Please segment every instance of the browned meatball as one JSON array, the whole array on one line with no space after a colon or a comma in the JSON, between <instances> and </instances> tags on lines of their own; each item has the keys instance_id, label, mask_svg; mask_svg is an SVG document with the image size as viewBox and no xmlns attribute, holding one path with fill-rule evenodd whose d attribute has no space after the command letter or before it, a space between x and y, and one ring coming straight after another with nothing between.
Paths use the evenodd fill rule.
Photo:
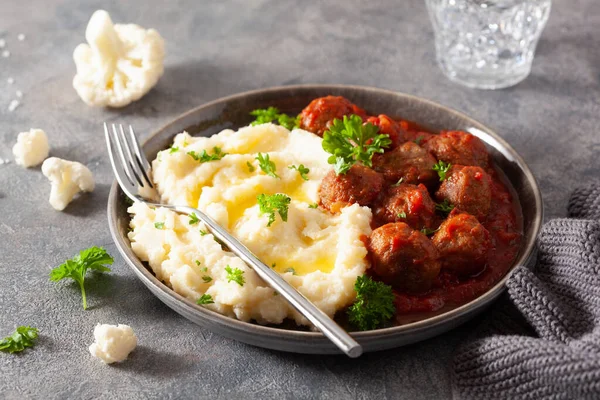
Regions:
<instances>
[{"instance_id":1,"label":"browned meatball","mask_svg":"<svg viewBox=\"0 0 600 400\"><path fill-rule=\"evenodd\" d=\"M376 154L373 158L373 168L377 171L383 173L384 177L391 183L396 183L401 177L404 183L409 183L414 184L423 183L427 185L435 184L438 179L437 173L432 169L437 161L428 151L413 142L407 142L392 150L381 154Z\"/></svg>"},{"instance_id":2,"label":"browned meatball","mask_svg":"<svg viewBox=\"0 0 600 400\"><path fill-rule=\"evenodd\" d=\"M404 222L413 228L419 230L424 227L431 228L433 224L435 215L435 204L431 198L425 186L421 184L420 185L402 184L390 187L378 200L375 204L373 210L376 221L382 224L390 222Z\"/></svg>"},{"instance_id":3,"label":"browned meatball","mask_svg":"<svg viewBox=\"0 0 600 400\"><path fill-rule=\"evenodd\" d=\"M440 134L432 136L424 142L424 147L432 153L438 160L442 160L448 163L461 165L487 167L489 158L487 150L483 142L475 136L466 132L458 131L445 131Z\"/></svg>"},{"instance_id":4,"label":"browned meatball","mask_svg":"<svg viewBox=\"0 0 600 400\"><path fill-rule=\"evenodd\" d=\"M435 195L439 201L446 200L460 210L466 212L475 216L478 220L483 221L489 212L491 204L491 188L492 182L490 177L481 167L454 165L448 173L447 179L443 181Z\"/></svg>"},{"instance_id":5,"label":"browned meatball","mask_svg":"<svg viewBox=\"0 0 600 400\"><path fill-rule=\"evenodd\" d=\"M368 241L368 248L374 272L385 282L399 290L411 293L418 293L428 290L439 273L440 269L439 253L429 238L419 231L414 230L405 223L399 222L384 225L374 230L371 234Z\"/></svg>"},{"instance_id":6,"label":"browned meatball","mask_svg":"<svg viewBox=\"0 0 600 400\"><path fill-rule=\"evenodd\" d=\"M324 177L319 188L319 193L321 204L327 209L334 213L338 212L343 207L356 203L362 206L367 206L371 205L382 190L384 185L384 179L382 175L369 168L359 164L355 164L349 169L347 173L338 175L332 170Z\"/></svg>"},{"instance_id":7,"label":"browned meatball","mask_svg":"<svg viewBox=\"0 0 600 400\"><path fill-rule=\"evenodd\" d=\"M448 218L442 224L432 238L432 242L439 252L443 268L453 271L460 275L472 275L481 271L487 262L487 254L491 246L490 234L476 218L469 214L456 211L453 211Z\"/></svg>"},{"instance_id":8,"label":"browned meatball","mask_svg":"<svg viewBox=\"0 0 600 400\"><path fill-rule=\"evenodd\" d=\"M366 120L366 112L362 109L352 103L346 98L339 96L326 96L314 100L306 107L302 111L300 115L300 126L301 128L314 133L322 137L324 132L328 129L334 119L341 119L346 115L356 114Z\"/></svg>"},{"instance_id":9,"label":"browned meatball","mask_svg":"<svg viewBox=\"0 0 600 400\"><path fill-rule=\"evenodd\" d=\"M389 148L394 148L398 146L402 143L406 141L405 137L406 133L404 129L401 127L400 123L383 114L369 117L366 122L369 122L378 127L380 134L387 134L390 138L392 142Z\"/></svg>"}]
</instances>

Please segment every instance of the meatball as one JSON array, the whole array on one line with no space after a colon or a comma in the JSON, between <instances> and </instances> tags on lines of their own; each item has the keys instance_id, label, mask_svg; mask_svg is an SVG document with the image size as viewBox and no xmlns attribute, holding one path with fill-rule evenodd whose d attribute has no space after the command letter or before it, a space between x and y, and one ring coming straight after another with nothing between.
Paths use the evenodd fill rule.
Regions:
<instances>
[{"instance_id":1,"label":"meatball","mask_svg":"<svg viewBox=\"0 0 600 400\"><path fill-rule=\"evenodd\" d=\"M371 205L383 189L385 180L382 175L369 168L359 164L354 164L347 173L338 175L332 170L324 177L319 188L319 193L321 204L327 209L334 213L338 212L343 207L356 203L362 206L367 206Z\"/></svg>"},{"instance_id":2,"label":"meatball","mask_svg":"<svg viewBox=\"0 0 600 400\"><path fill-rule=\"evenodd\" d=\"M373 271L386 283L391 285L396 289L410 293L418 293L428 290L439 273L440 269L439 253L429 238L419 231L414 230L405 223L399 222L384 225L376 229L371 233L367 245L370 255Z\"/></svg>"},{"instance_id":3,"label":"meatball","mask_svg":"<svg viewBox=\"0 0 600 400\"><path fill-rule=\"evenodd\" d=\"M391 186L378 200L374 206L373 211L375 219L380 223L397 222L404 222L413 228L419 230L424 227L431 228L433 224L435 216L435 204L431 198L425 186L421 184L417 186L403 183L396 186Z\"/></svg>"},{"instance_id":4,"label":"meatball","mask_svg":"<svg viewBox=\"0 0 600 400\"><path fill-rule=\"evenodd\" d=\"M401 127L400 123L383 114L376 117L374 116L368 118L366 122L369 122L378 127L380 134L387 134L390 138L392 142L390 148L394 148L398 146L402 143L406 141L406 134L405 130Z\"/></svg>"},{"instance_id":5,"label":"meatball","mask_svg":"<svg viewBox=\"0 0 600 400\"><path fill-rule=\"evenodd\" d=\"M425 141L424 146L429 151L438 159L453 164L472 166L479 166L484 168L488 166L488 153L484 144L480 139L473 135L462 131L445 131L438 135L435 135Z\"/></svg>"},{"instance_id":6,"label":"meatball","mask_svg":"<svg viewBox=\"0 0 600 400\"><path fill-rule=\"evenodd\" d=\"M366 119L366 112L352 103L346 98L339 96L326 96L314 100L306 107L302 111L300 115L300 126L301 128L314 133L322 137L324 132L329 128L334 119L342 119L344 115L358 114L363 120Z\"/></svg>"},{"instance_id":7,"label":"meatball","mask_svg":"<svg viewBox=\"0 0 600 400\"><path fill-rule=\"evenodd\" d=\"M388 181L395 183L402 177L404 183L409 183L414 184L423 183L427 185L433 185L438 179L437 174L432 168L437 162L433 156L426 150L413 142L407 142L390 151L380 154L376 154L373 158L373 167L376 171L381 172Z\"/></svg>"},{"instance_id":8,"label":"meatball","mask_svg":"<svg viewBox=\"0 0 600 400\"><path fill-rule=\"evenodd\" d=\"M483 226L475 217L469 214L457 211L453 211L448 218L442 224L432 238L432 242L439 252L442 265L442 268L452 271L460 275L466 276L475 274L481 271L487 262L487 255L492 245L489 232Z\"/></svg>"},{"instance_id":9,"label":"meatball","mask_svg":"<svg viewBox=\"0 0 600 400\"><path fill-rule=\"evenodd\" d=\"M443 181L435 195L439 201L446 200L460 210L473 215L480 221L484 220L489 212L491 205L491 188L492 182L490 176L481 167L454 165L449 170L447 179Z\"/></svg>"}]
</instances>

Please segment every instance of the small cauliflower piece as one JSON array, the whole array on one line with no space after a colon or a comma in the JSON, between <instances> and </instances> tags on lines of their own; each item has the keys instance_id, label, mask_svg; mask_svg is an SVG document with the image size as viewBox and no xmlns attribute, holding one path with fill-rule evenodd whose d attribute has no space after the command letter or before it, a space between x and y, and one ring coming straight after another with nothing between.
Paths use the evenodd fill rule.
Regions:
<instances>
[{"instance_id":1,"label":"small cauliflower piece","mask_svg":"<svg viewBox=\"0 0 600 400\"><path fill-rule=\"evenodd\" d=\"M90 170L81 163L69 161L54 157L45 160L42 166L42 172L50 181L52 185L49 201L53 208L60 211L64 210L69 203L73 200L74 196L80 192L90 192L94 190L95 185L94 178Z\"/></svg>"},{"instance_id":2,"label":"small cauliflower piece","mask_svg":"<svg viewBox=\"0 0 600 400\"><path fill-rule=\"evenodd\" d=\"M29 131L19 133L16 143L13 148L13 153L15 157L15 162L20 165L26 168L32 167L40 164L49 156L49 146L46 133L40 129L30 129Z\"/></svg>"},{"instance_id":3,"label":"small cauliflower piece","mask_svg":"<svg viewBox=\"0 0 600 400\"><path fill-rule=\"evenodd\" d=\"M137 345L137 338L133 330L130 326L121 324L116 325L104 324L97 324L94 330L94 336L95 340L93 344L89 346L89 350L92 355L100 359L107 364L124 361L130 353L134 350Z\"/></svg>"},{"instance_id":4,"label":"small cauliflower piece","mask_svg":"<svg viewBox=\"0 0 600 400\"><path fill-rule=\"evenodd\" d=\"M73 86L83 101L88 105L96 106L123 107L139 99L152 89L164 72L164 40L156 30L152 29L147 30L135 24L114 25L108 13L103 10L98 10L92 15L86 30L86 39L88 44L82 43L75 48L73 56L77 71L73 81Z\"/></svg>"}]
</instances>

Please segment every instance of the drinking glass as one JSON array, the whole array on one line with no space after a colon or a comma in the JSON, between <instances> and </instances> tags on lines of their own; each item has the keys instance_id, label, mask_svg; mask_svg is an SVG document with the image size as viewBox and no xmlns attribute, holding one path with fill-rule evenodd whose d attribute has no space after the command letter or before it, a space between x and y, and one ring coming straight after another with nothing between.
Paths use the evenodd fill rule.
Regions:
<instances>
[{"instance_id":1,"label":"drinking glass","mask_svg":"<svg viewBox=\"0 0 600 400\"><path fill-rule=\"evenodd\" d=\"M473 88L486 89L498 89L515 85L527 77L530 72L536 46L549 15L551 6L551 0L425 0L434 30L437 62L444 73L452 80Z\"/></svg>"}]
</instances>

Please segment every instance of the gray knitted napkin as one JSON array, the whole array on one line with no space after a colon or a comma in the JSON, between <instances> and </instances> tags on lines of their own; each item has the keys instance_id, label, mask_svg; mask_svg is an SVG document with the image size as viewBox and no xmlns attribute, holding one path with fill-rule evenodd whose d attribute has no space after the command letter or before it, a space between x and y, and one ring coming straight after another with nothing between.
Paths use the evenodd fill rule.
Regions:
<instances>
[{"instance_id":1,"label":"gray knitted napkin","mask_svg":"<svg viewBox=\"0 0 600 400\"><path fill-rule=\"evenodd\" d=\"M507 281L508 294L492 308L476 334L459 349L454 361L453 378L457 397L469 399L600 399L600 185L575 190L571 198L568 209L570 218L551 220L543 226L539 239L538 262L534 272L519 266Z\"/></svg>"}]
</instances>

